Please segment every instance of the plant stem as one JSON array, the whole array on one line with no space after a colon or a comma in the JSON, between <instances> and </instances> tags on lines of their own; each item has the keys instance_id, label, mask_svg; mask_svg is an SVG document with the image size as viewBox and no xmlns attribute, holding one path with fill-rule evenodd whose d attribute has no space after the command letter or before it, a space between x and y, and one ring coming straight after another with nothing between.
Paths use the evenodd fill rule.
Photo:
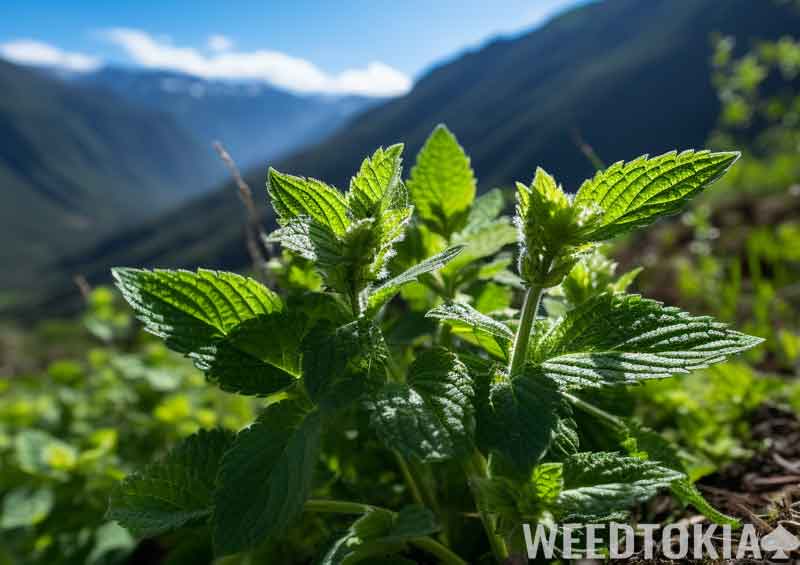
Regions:
<instances>
[{"instance_id":1,"label":"plant stem","mask_svg":"<svg viewBox=\"0 0 800 565\"><path fill-rule=\"evenodd\" d=\"M498 563L503 563L509 554L504 540L495 531L495 526L494 519L489 514L478 508L480 518L489 541L495 558ZM472 455L468 460L464 462L464 468L468 478L468 482L473 494L473 498L477 501L478 497L477 488L472 479L482 479L489 478L488 467L485 460L479 451L475 449Z\"/></svg>"},{"instance_id":2,"label":"plant stem","mask_svg":"<svg viewBox=\"0 0 800 565\"><path fill-rule=\"evenodd\" d=\"M449 565L467 565L467 562L461 558L445 546L436 541L430 537L411 538L410 543L424 550L438 558L440 562Z\"/></svg>"},{"instance_id":3,"label":"plant stem","mask_svg":"<svg viewBox=\"0 0 800 565\"><path fill-rule=\"evenodd\" d=\"M348 501L311 499L306 502L304 507L306 511L322 513L351 514L363 514L380 508L371 505Z\"/></svg>"},{"instance_id":4,"label":"plant stem","mask_svg":"<svg viewBox=\"0 0 800 565\"><path fill-rule=\"evenodd\" d=\"M602 420L614 428L622 430L627 429L627 427L621 419L596 406L566 392L562 392L561 395L573 405L586 413L594 416Z\"/></svg>"},{"instance_id":5,"label":"plant stem","mask_svg":"<svg viewBox=\"0 0 800 565\"><path fill-rule=\"evenodd\" d=\"M398 466L411 493L412 497L416 503L422 506L426 506L422 492L408 464L402 455L395 451L394 453Z\"/></svg>"},{"instance_id":6,"label":"plant stem","mask_svg":"<svg viewBox=\"0 0 800 565\"><path fill-rule=\"evenodd\" d=\"M519 324L515 338L513 348L512 358L509 367L509 377L512 378L521 372L525 363L530 336L543 292L543 286L531 286L526 292Z\"/></svg>"}]
</instances>

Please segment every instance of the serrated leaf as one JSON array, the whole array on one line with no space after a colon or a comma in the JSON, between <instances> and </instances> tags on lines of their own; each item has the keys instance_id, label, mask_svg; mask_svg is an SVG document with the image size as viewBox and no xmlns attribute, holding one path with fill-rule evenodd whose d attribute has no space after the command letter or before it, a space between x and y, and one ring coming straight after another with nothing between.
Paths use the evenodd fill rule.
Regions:
<instances>
[{"instance_id":1,"label":"serrated leaf","mask_svg":"<svg viewBox=\"0 0 800 565\"><path fill-rule=\"evenodd\" d=\"M485 479L471 479L470 482L476 492L478 510L500 516L504 525L501 533L510 534L524 522L539 521L543 514L550 511L557 500L562 488L562 465L558 463L544 463L535 467L529 477L515 480L504 476L496 476Z\"/></svg>"},{"instance_id":2,"label":"serrated leaf","mask_svg":"<svg viewBox=\"0 0 800 565\"><path fill-rule=\"evenodd\" d=\"M369 320L363 319L338 327L323 324L315 328L303 341L303 378L306 389L311 399L324 408L329 409L341 408L359 400L364 393L376 390L385 383L387 358L388 352L380 329Z\"/></svg>"},{"instance_id":3,"label":"serrated leaf","mask_svg":"<svg viewBox=\"0 0 800 565\"><path fill-rule=\"evenodd\" d=\"M518 268L520 276L531 286L551 287L557 285L583 255L590 250L591 244L582 239L581 234L596 221L597 215L594 211L574 206L571 199L553 177L541 168L537 168L534 178L529 187L517 182L517 201L515 221L519 232L519 253Z\"/></svg>"},{"instance_id":4,"label":"serrated leaf","mask_svg":"<svg viewBox=\"0 0 800 565\"><path fill-rule=\"evenodd\" d=\"M630 162L618 162L583 183L575 198L575 206L600 210L600 220L584 233L585 241L601 241L649 224L660 217L677 213L687 201L702 191L726 172L739 156L738 152L717 152L688 150L678 153L674 151L652 158L644 155Z\"/></svg>"},{"instance_id":5,"label":"serrated leaf","mask_svg":"<svg viewBox=\"0 0 800 565\"><path fill-rule=\"evenodd\" d=\"M407 384L390 384L377 394L371 404L373 409L371 421L381 439L389 448L394 449L407 456L413 456L423 462L443 461L465 454L470 450L475 428L474 385L465 365L451 352L439 348L422 352L409 367Z\"/></svg>"},{"instance_id":6,"label":"serrated leaf","mask_svg":"<svg viewBox=\"0 0 800 565\"><path fill-rule=\"evenodd\" d=\"M562 460L579 452L580 444L580 440L577 423L572 418L563 418L559 420L554 438L548 454L548 458L558 460Z\"/></svg>"},{"instance_id":7,"label":"serrated leaf","mask_svg":"<svg viewBox=\"0 0 800 565\"><path fill-rule=\"evenodd\" d=\"M462 246L454 246L426 259L402 273L385 282L380 286L371 290L367 299L368 305L368 312L375 313L385 304L400 291L401 288L405 285L418 280L421 275L435 271L441 268L459 254L463 248Z\"/></svg>"},{"instance_id":8,"label":"serrated leaf","mask_svg":"<svg viewBox=\"0 0 800 565\"><path fill-rule=\"evenodd\" d=\"M664 378L681 373L686 373L723 361L727 356L747 350L760 343L762 339L737 332L707 316L693 316L676 308L640 296L606 292L592 298L570 311L532 344L529 361L542 369L545 375L567 388L594 387L608 385L634 384L643 380Z\"/></svg>"},{"instance_id":9,"label":"serrated leaf","mask_svg":"<svg viewBox=\"0 0 800 565\"><path fill-rule=\"evenodd\" d=\"M470 208L465 227L459 233L463 235L467 235L479 230L485 226L494 222L502 212L505 206L505 201L503 193L500 189L496 188L488 191L475 199Z\"/></svg>"},{"instance_id":10,"label":"serrated leaf","mask_svg":"<svg viewBox=\"0 0 800 565\"><path fill-rule=\"evenodd\" d=\"M481 347L494 356L501 359L506 359L510 345L514 338L512 330L502 323L476 310L469 305L458 303L447 303L439 306L429 311L426 316L448 324L452 329L453 333L468 342Z\"/></svg>"},{"instance_id":11,"label":"serrated leaf","mask_svg":"<svg viewBox=\"0 0 800 565\"><path fill-rule=\"evenodd\" d=\"M170 348L181 353L187 354L197 351L228 334L233 328L242 322L260 315L282 310L283 306L281 299L273 292L255 280L232 273L212 271L201 269L194 273L182 270L148 270L125 268L117 268L112 270L117 285L125 299L131 306L147 331L163 339Z\"/></svg>"},{"instance_id":12,"label":"serrated leaf","mask_svg":"<svg viewBox=\"0 0 800 565\"><path fill-rule=\"evenodd\" d=\"M662 465L687 475L687 471L676 446L655 431L645 427L633 420L628 420L626 424L626 431L631 438L624 445L632 455L655 461ZM685 505L691 505L715 524L738 527L741 523L737 519L727 515L714 508L687 477L672 481L670 488L673 496Z\"/></svg>"},{"instance_id":13,"label":"serrated leaf","mask_svg":"<svg viewBox=\"0 0 800 565\"><path fill-rule=\"evenodd\" d=\"M251 548L280 533L300 514L311 491L313 471L319 456L320 427L321 421L319 412L310 412L296 400L286 400L268 406L250 427L240 432L221 462L217 480L218 486L215 494L214 531L214 547L217 555L227 555Z\"/></svg>"},{"instance_id":14,"label":"serrated leaf","mask_svg":"<svg viewBox=\"0 0 800 565\"><path fill-rule=\"evenodd\" d=\"M329 229L337 236L343 235L350 223L347 213L347 204L344 196L335 188L315 179L283 174L270 167L267 179L267 189L279 223L283 226L294 219L306 217Z\"/></svg>"},{"instance_id":15,"label":"serrated leaf","mask_svg":"<svg viewBox=\"0 0 800 565\"><path fill-rule=\"evenodd\" d=\"M357 175L351 179L350 188L346 197L348 206L356 218L363 218L380 215L386 209L394 205L398 197L397 192L405 190L401 186L401 171L403 144L395 144L386 149L380 148L369 158L364 159ZM402 202L401 206L406 206L406 202ZM404 194L399 197L404 200Z\"/></svg>"},{"instance_id":16,"label":"serrated leaf","mask_svg":"<svg viewBox=\"0 0 800 565\"><path fill-rule=\"evenodd\" d=\"M570 415L570 410L559 394L554 385L540 376L532 375L524 375L512 380L505 378L491 384L488 405L480 412L479 433L483 447L488 450L493 450L505 458L516 469L517 473L526 474L538 463L549 449L559 430L559 420Z\"/></svg>"},{"instance_id":17,"label":"serrated leaf","mask_svg":"<svg viewBox=\"0 0 800 565\"><path fill-rule=\"evenodd\" d=\"M394 563L391 555L403 551L411 540L430 535L438 531L433 514L425 508L418 506L408 506L396 514L382 509L375 509L365 514L354 523L346 534L333 545L322 560L321 565L347 565L357 563L369 563L371 558L373 563Z\"/></svg>"},{"instance_id":18,"label":"serrated leaf","mask_svg":"<svg viewBox=\"0 0 800 565\"><path fill-rule=\"evenodd\" d=\"M472 263L495 254L505 247L517 242L517 230L512 224L509 219L504 217L485 224L471 232L460 232L454 235L452 239L453 243L464 247L463 253L447 267L445 272L452 275L457 275L459 270L466 268Z\"/></svg>"},{"instance_id":19,"label":"serrated leaf","mask_svg":"<svg viewBox=\"0 0 800 565\"><path fill-rule=\"evenodd\" d=\"M253 318L238 325L222 340L198 352L189 355L200 370L204 371L209 381L217 385L223 390L240 394L262 396L271 394L289 386L300 376L300 345L308 326L305 316L301 314L279 312Z\"/></svg>"},{"instance_id":20,"label":"serrated leaf","mask_svg":"<svg viewBox=\"0 0 800 565\"><path fill-rule=\"evenodd\" d=\"M469 160L453 134L443 125L439 125L434 130L420 151L408 181L407 186L419 215L433 230L447 237L459 228L466 216L475 196L476 184Z\"/></svg>"},{"instance_id":21,"label":"serrated leaf","mask_svg":"<svg viewBox=\"0 0 800 565\"><path fill-rule=\"evenodd\" d=\"M276 242L312 261L322 276L327 287L340 293L352 300L365 288L386 276L385 265L394 253L394 245L403 238L406 226L411 217L413 208L405 206L381 210L377 217L362 218L350 223L342 233L337 235L327 226L309 217L292 218L267 238L267 242ZM396 205L401 200L395 200L390 206Z\"/></svg>"},{"instance_id":22,"label":"serrated leaf","mask_svg":"<svg viewBox=\"0 0 800 565\"><path fill-rule=\"evenodd\" d=\"M206 520L213 511L213 495L219 463L224 453L233 443L233 433L218 429L210 431L201 431L178 444L163 460L149 465L142 470L127 477L112 491L107 517L120 523L138 537L149 537L168 532L183 526Z\"/></svg>"},{"instance_id":23,"label":"serrated leaf","mask_svg":"<svg viewBox=\"0 0 800 565\"><path fill-rule=\"evenodd\" d=\"M652 497L661 489L669 487L673 481L684 478L684 474L654 462L634 457L626 457L616 453L578 453L565 460L563 466L563 490L557 498L558 516L561 521L569 520L588 522L603 520Z\"/></svg>"},{"instance_id":24,"label":"serrated leaf","mask_svg":"<svg viewBox=\"0 0 800 565\"><path fill-rule=\"evenodd\" d=\"M19 486L6 492L3 498L2 510L0 512L0 530L9 530L17 528L24 528L34 526L46 519L53 507L55 500L54 492L48 487L35 488L24 486Z\"/></svg>"}]
</instances>

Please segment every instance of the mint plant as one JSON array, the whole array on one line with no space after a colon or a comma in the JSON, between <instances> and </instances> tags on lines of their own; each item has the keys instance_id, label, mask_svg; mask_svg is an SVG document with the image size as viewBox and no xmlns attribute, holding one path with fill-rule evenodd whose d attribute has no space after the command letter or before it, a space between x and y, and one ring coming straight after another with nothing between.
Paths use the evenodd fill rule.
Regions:
<instances>
[{"instance_id":1,"label":"mint plant","mask_svg":"<svg viewBox=\"0 0 800 565\"><path fill-rule=\"evenodd\" d=\"M598 253L598 244L673 214L726 171L739 154L687 151L617 163L584 183L574 197L566 194L551 175L538 168L530 185L517 183L515 218L503 217L503 193L496 189L476 198L476 181L467 156L447 128L439 126L424 145L406 183L402 181L401 144L378 150L363 162L345 194L322 182L269 170L267 188L280 227L268 237L317 269L322 289L279 293L247 277L217 271L113 270L118 286L147 330L192 359L212 383L227 391L264 398L262 411L252 425L236 434L220 430L200 432L175 447L167 456L123 480L111 497L109 515L140 537L161 535L185 527L209 529L218 556L251 551L280 537L306 513L353 515L352 527L322 555L322 564L354 563L372 559L401 564L424 551L443 563L466 563L480 557L460 547L478 515L486 536L485 548L501 563L522 550L521 523L605 522L625 516L632 507L664 489L718 523L737 523L709 505L690 481L676 447L652 430L601 406L600 401L648 379L661 379L712 365L761 342L705 316L696 316L625 291L639 271L616 276L613 264ZM405 500L395 508L382 507L370 500L339 500L324 496L330 469L341 467L340 421L349 413L362 434L382 442L387 460L405 480ZM425 318L411 316L410 339L387 339L420 306L428 310ZM503 248L516 240L519 246L515 275ZM511 308L511 288L524 293L520 311ZM577 422L589 422L595 441L584 447L587 430ZM474 502L465 505L462 494L470 492ZM406 306L392 299L402 292ZM539 308L546 293L546 313Z\"/></svg>"}]
</instances>

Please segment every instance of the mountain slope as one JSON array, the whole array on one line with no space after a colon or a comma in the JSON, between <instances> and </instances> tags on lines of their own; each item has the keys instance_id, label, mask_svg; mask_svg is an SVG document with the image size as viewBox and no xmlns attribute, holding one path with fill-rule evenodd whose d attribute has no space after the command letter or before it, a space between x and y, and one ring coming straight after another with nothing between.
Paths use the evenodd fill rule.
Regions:
<instances>
[{"instance_id":1,"label":"mountain slope","mask_svg":"<svg viewBox=\"0 0 800 565\"><path fill-rule=\"evenodd\" d=\"M732 34L743 49L755 38L773 38L800 26L798 13L765 0L695 0L686 3L669 0L609 0L581 6L518 38L500 39L429 71L409 94L367 111L324 142L274 164L281 170L322 178L343 188L363 157L381 145L405 141L407 164L436 123L447 122L470 154L482 189L529 179L538 164L548 169L571 191L593 168L577 146L576 135L587 141L606 162L679 148L703 146L717 118L718 104L710 79L711 33ZM86 255L63 261L59 268L67 272L83 272L102 280L111 265L212 266L235 268L247 265L241 225L242 210L230 185L158 220L106 241ZM266 164L246 175L262 204Z\"/></svg>"},{"instance_id":2,"label":"mountain slope","mask_svg":"<svg viewBox=\"0 0 800 565\"><path fill-rule=\"evenodd\" d=\"M131 102L169 114L183 126L210 147L212 141L220 139L242 167L250 167L287 154L306 144L319 141L329 134L355 113L379 102L379 99L351 96L300 96L260 83L236 83L204 80L198 77L172 72L108 67L78 78L80 83L108 89Z\"/></svg>"},{"instance_id":3,"label":"mountain slope","mask_svg":"<svg viewBox=\"0 0 800 565\"><path fill-rule=\"evenodd\" d=\"M212 163L200 159L207 151L188 133L167 116L126 104L117 98L86 88L66 84L30 70L0 61L0 185L0 231L3 241L0 251L0 260L6 267L0 275L0 289L19 284L29 285L34 266L76 251L80 246L118 228L153 216L192 193L206 181Z\"/></svg>"}]
</instances>

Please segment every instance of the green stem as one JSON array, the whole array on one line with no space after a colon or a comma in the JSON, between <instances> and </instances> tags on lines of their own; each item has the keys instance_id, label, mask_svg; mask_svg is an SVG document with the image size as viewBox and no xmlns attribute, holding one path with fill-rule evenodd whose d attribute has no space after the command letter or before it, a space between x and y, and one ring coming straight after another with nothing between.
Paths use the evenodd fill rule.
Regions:
<instances>
[{"instance_id":1,"label":"green stem","mask_svg":"<svg viewBox=\"0 0 800 565\"><path fill-rule=\"evenodd\" d=\"M411 493L413 500L418 504L422 506L426 506L421 490L408 464L402 455L397 452L394 452L398 466Z\"/></svg>"},{"instance_id":2,"label":"green stem","mask_svg":"<svg viewBox=\"0 0 800 565\"><path fill-rule=\"evenodd\" d=\"M423 537L419 538L414 538L410 540L410 543L438 558L441 563L452 565L467 565L467 562L461 558L445 546L436 541L432 538L428 537Z\"/></svg>"},{"instance_id":3,"label":"green stem","mask_svg":"<svg viewBox=\"0 0 800 565\"><path fill-rule=\"evenodd\" d=\"M314 499L311 499L306 502L304 507L306 511L322 513L351 514L363 514L380 508L371 505L347 501Z\"/></svg>"},{"instance_id":4,"label":"green stem","mask_svg":"<svg viewBox=\"0 0 800 565\"><path fill-rule=\"evenodd\" d=\"M566 392L560 394L574 406L586 413L594 416L604 421L614 428L621 430L627 429L627 427L621 419L596 406Z\"/></svg>"},{"instance_id":5,"label":"green stem","mask_svg":"<svg viewBox=\"0 0 800 565\"><path fill-rule=\"evenodd\" d=\"M502 563L506 560L509 554L504 540L495 531L495 522L491 515L478 508L479 515L490 544L492 551L497 562ZM477 487L473 484L473 479L482 479L489 478L488 466L485 459L479 451L475 449L472 455L468 460L464 462L464 470L467 475L470 488L473 494L473 498L477 501L478 497Z\"/></svg>"},{"instance_id":6,"label":"green stem","mask_svg":"<svg viewBox=\"0 0 800 565\"><path fill-rule=\"evenodd\" d=\"M305 510L310 512L344 514L364 514L370 511L378 510L395 514L395 513L387 509L371 505L347 501L312 499L305 502ZM462 559L446 547L430 537L419 537L409 540L410 543L424 550L437 557L440 561L446 565L467 565L467 562Z\"/></svg>"},{"instance_id":7,"label":"green stem","mask_svg":"<svg viewBox=\"0 0 800 565\"><path fill-rule=\"evenodd\" d=\"M513 378L521 372L525 363L530 336L543 292L543 286L532 286L526 291L520 320L513 347L512 358L509 367L509 377Z\"/></svg>"}]
</instances>

